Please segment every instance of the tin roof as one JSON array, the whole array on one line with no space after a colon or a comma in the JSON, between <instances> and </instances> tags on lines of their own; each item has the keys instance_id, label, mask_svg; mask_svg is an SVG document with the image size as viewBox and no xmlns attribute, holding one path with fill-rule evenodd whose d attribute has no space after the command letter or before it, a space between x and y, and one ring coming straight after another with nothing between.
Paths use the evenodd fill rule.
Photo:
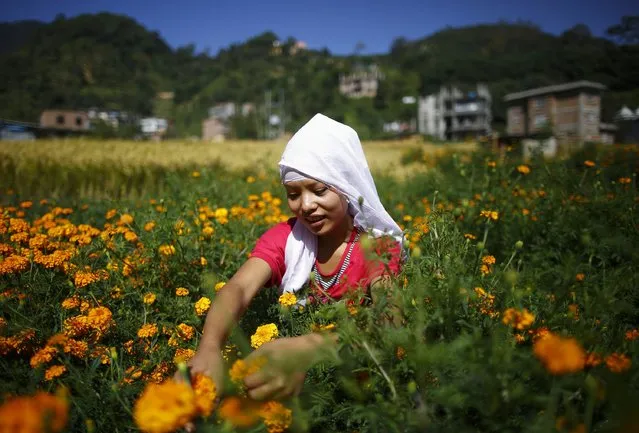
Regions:
<instances>
[{"instance_id":1,"label":"tin roof","mask_svg":"<svg viewBox=\"0 0 639 433\"><path fill-rule=\"evenodd\" d=\"M605 90L606 86L600 83L582 80L574 82L560 84L530 89L505 95L504 100L507 102L547 94L584 88L588 88L596 90Z\"/></svg>"}]
</instances>

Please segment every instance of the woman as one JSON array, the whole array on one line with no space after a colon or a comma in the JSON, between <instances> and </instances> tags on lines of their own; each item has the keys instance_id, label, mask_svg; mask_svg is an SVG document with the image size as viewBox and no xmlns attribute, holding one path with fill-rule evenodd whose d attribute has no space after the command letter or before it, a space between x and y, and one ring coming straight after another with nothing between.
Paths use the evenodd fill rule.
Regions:
<instances>
[{"instance_id":1,"label":"woman","mask_svg":"<svg viewBox=\"0 0 639 433\"><path fill-rule=\"evenodd\" d=\"M311 298L338 299L348 291L361 287L369 290L380 285L387 274L399 272L403 237L401 230L381 204L357 133L351 128L318 113L296 133L287 144L279 164L281 179L287 193L288 204L294 217L269 229L258 241L250 257L217 295L207 315L202 337L196 354L189 363L192 373L200 372L210 375L217 384L223 384L223 365L221 350L230 331L261 287L276 285L284 292L298 293L308 283L312 270L315 280L309 283L317 289ZM246 377L245 384L249 396L254 399L276 399L285 398L300 392L306 371L310 367L312 356L327 341L322 334L309 334L297 337L281 338L260 346L250 357L265 355L276 366L279 359L300 359L300 367L295 371L273 368ZM376 238L392 239L389 251L391 259L387 264L366 257L359 241L369 234Z\"/></svg>"}]
</instances>

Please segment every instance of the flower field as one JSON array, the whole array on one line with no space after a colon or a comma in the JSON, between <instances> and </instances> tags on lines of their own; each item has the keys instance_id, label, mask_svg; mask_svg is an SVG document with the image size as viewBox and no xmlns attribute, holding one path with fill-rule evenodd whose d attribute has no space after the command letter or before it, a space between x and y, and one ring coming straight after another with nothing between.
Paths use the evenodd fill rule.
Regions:
<instances>
[{"instance_id":1,"label":"flower field","mask_svg":"<svg viewBox=\"0 0 639 433\"><path fill-rule=\"evenodd\" d=\"M613 146L601 149L589 148L561 161L520 160L514 151L497 154L481 151L427 157L416 151L403 158L413 174L402 178L374 172L381 201L405 230L409 257L387 296L367 307L360 306L360 293L338 302L298 308L294 295L281 296L274 288L262 290L236 328L223 352L229 371L222 392L207 376L193 376L191 383L174 380L197 347L206 313L218 292L248 256L258 237L271 225L290 218L283 191L273 167L233 170L215 163L153 168L152 176L138 176L145 168L117 174L122 190L101 190L97 179L88 190L81 185L92 171L77 176L62 166L14 165L0 191L0 432L172 432L192 423L198 431L331 432L639 432L639 231L637 181L639 157L636 147ZM271 340L311 332L339 334L339 347L309 371L300 397L283 401L251 401L242 388L242 378L279 360L245 359L254 349ZM108 164L95 170L96 176L107 176ZM294 371L297 360L286 360L286 367ZM391 309L400 320L389 319Z\"/></svg>"}]
</instances>

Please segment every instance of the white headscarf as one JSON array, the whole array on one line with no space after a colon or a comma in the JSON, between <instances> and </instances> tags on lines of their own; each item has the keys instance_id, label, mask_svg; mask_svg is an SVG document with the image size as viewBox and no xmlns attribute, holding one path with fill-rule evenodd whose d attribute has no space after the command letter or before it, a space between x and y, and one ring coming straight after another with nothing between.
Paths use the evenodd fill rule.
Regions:
<instances>
[{"instance_id":1,"label":"white headscarf","mask_svg":"<svg viewBox=\"0 0 639 433\"><path fill-rule=\"evenodd\" d=\"M368 232L375 237L390 235L399 242L403 243L403 232L385 209L381 202L357 133L350 127L321 114L317 114L289 140L279 163L281 180L292 181L291 171L299 172L299 178L307 177L318 180L337 189L349 199L349 211L353 217L355 226ZM308 280L316 257L317 247L317 237L303 223L296 223L288 237L285 249L285 271L280 288L284 292L296 292L305 285Z\"/></svg>"}]
</instances>

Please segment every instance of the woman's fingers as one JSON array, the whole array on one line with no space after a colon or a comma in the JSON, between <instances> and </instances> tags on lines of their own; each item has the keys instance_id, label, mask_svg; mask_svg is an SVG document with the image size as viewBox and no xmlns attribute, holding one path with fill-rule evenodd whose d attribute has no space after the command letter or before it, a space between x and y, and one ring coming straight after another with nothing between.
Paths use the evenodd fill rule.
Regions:
<instances>
[{"instance_id":1,"label":"woman's fingers","mask_svg":"<svg viewBox=\"0 0 639 433\"><path fill-rule=\"evenodd\" d=\"M257 400L261 400L272 399L281 391L282 385L277 381L271 381L252 389L248 389L248 396L252 399Z\"/></svg>"},{"instance_id":2,"label":"woman's fingers","mask_svg":"<svg viewBox=\"0 0 639 433\"><path fill-rule=\"evenodd\" d=\"M257 372L245 377L244 384L248 390L259 387L263 385L269 381L270 377L266 375L264 371L259 371Z\"/></svg>"}]
</instances>

